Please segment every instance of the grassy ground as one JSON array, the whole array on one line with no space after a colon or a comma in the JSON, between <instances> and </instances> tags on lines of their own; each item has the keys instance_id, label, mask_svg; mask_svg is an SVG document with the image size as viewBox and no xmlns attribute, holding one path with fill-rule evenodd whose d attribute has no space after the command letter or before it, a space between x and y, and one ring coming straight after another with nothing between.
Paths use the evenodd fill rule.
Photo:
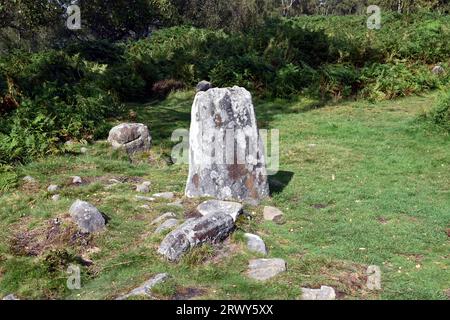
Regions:
<instances>
[{"instance_id":1,"label":"grassy ground","mask_svg":"<svg viewBox=\"0 0 450 320\"><path fill-rule=\"evenodd\" d=\"M449 240L450 214L450 141L448 137L425 129L415 121L418 114L432 105L436 94L374 104L359 102L321 105L306 99L294 102L278 101L257 101L256 110L260 128L276 128L280 130L280 171L273 179L284 184L273 189L272 198L262 203L279 207L285 214L284 225L262 221L262 207L247 207L248 212L255 212L253 221L241 220L237 231L222 249L208 246L193 251L177 264L167 263L158 257L156 249L163 236L154 236L150 222L162 213L174 210L180 218L200 201L185 200L185 209L175 209L163 201L149 204L149 209L139 208L143 203L135 199L134 184L143 180L152 181L152 192L173 191L182 198L188 166L169 165L167 161L172 143L169 139L173 129L189 127L189 114L194 93L186 92L172 95L162 103L129 106L139 115L136 120L149 125L155 144L153 150L133 163L119 153L111 151L103 141L89 146L86 155L78 153L80 146L75 144L72 154L47 158L17 169L18 177L30 175L39 180L37 184L21 183L0 195L0 296L11 293L26 298L112 299L139 285L155 273L168 272L173 276L171 281L157 288L156 296L160 298L233 299L299 299L301 286L318 287L323 284L333 286L341 299L447 299L450 293L450 259ZM256 232L264 239L270 250L269 257L279 257L287 260L288 270L267 283L258 283L244 276L248 260L256 255L246 252L242 235L244 231ZM68 208L77 197L92 203L111 218L105 232L89 237L78 234L67 217ZM94 264L81 267L82 289L71 291L66 288L66 268L69 263L77 264L81 255L92 260ZM382 291L373 293L365 289L365 269L373 263L382 268ZM62 185L60 202L53 202L46 189L51 182ZM71 186L69 176L80 175L87 183L81 186ZM104 188L112 177L125 182L110 188ZM51 221L57 216L62 222L56 229Z\"/></svg>"}]
</instances>

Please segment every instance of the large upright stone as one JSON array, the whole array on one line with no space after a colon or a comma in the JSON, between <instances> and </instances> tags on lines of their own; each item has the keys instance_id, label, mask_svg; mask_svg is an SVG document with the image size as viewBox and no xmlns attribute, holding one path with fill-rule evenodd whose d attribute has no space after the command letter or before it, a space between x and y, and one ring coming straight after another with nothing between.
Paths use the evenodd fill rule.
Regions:
<instances>
[{"instance_id":1,"label":"large upright stone","mask_svg":"<svg viewBox=\"0 0 450 320\"><path fill-rule=\"evenodd\" d=\"M212 88L205 92L198 92L193 103L191 118L189 160L190 166L186 189L186 196L191 197L209 196L223 200L232 200L258 202L269 194L263 144L258 132L251 94L245 89L237 86L230 88Z\"/></svg>"}]
</instances>

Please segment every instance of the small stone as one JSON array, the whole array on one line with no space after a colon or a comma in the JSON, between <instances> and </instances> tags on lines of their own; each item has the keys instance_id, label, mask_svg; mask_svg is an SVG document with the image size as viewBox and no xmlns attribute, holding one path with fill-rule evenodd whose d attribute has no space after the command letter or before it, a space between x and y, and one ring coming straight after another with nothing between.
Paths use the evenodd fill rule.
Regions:
<instances>
[{"instance_id":1,"label":"small stone","mask_svg":"<svg viewBox=\"0 0 450 320\"><path fill-rule=\"evenodd\" d=\"M139 206L139 208L148 210L149 208L150 210L150 206L146 204Z\"/></svg>"},{"instance_id":2,"label":"small stone","mask_svg":"<svg viewBox=\"0 0 450 320\"><path fill-rule=\"evenodd\" d=\"M162 222L167 219L172 218L176 218L176 214L172 212L167 212L152 221L151 224L152 225L158 224Z\"/></svg>"},{"instance_id":3,"label":"small stone","mask_svg":"<svg viewBox=\"0 0 450 320\"><path fill-rule=\"evenodd\" d=\"M153 197L137 196L135 196L136 199L142 201L147 201L151 202L155 201L155 198Z\"/></svg>"},{"instance_id":4,"label":"small stone","mask_svg":"<svg viewBox=\"0 0 450 320\"><path fill-rule=\"evenodd\" d=\"M171 203L170 203L166 205L176 207L180 208L183 208L182 200L181 199L177 199L177 200Z\"/></svg>"},{"instance_id":5,"label":"small stone","mask_svg":"<svg viewBox=\"0 0 450 320\"><path fill-rule=\"evenodd\" d=\"M70 215L72 219L76 222L80 230L85 233L90 233L95 232L105 227L106 223L105 219L101 213L96 207L89 203L80 200L76 200L72 205L69 210Z\"/></svg>"},{"instance_id":6,"label":"small stone","mask_svg":"<svg viewBox=\"0 0 450 320\"><path fill-rule=\"evenodd\" d=\"M37 182L33 177L29 176L25 176L22 180L27 183L35 183Z\"/></svg>"},{"instance_id":7,"label":"small stone","mask_svg":"<svg viewBox=\"0 0 450 320\"><path fill-rule=\"evenodd\" d=\"M148 151L151 147L151 137L147 126L143 124L139 123L123 123L111 129L109 133L108 142L112 145L113 149L124 149L128 154L132 154L143 151Z\"/></svg>"},{"instance_id":8,"label":"small stone","mask_svg":"<svg viewBox=\"0 0 450 320\"><path fill-rule=\"evenodd\" d=\"M274 221L275 219L275 221L279 219L283 216L283 212L277 208L269 206L265 206L263 211L263 215L265 220Z\"/></svg>"},{"instance_id":9,"label":"small stone","mask_svg":"<svg viewBox=\"0 0 450 320\"><path fill-rule=\"evenodd\" d=\"M149 193L150 191L150 187L151 183L149 182L143 182L143 183L136 186L136 191L142 193Z\"/></svg>"},{"instance_id":10,"label":"small stone","mask_svg":"<svg viewBox=\"0 0 450 320\"><path fill-rule=\"evenodd\" d=\"M86 147L81 147L80 149L80 153L85 154L86 154L88 150L87 149Z\"/></svg>"},{"instance_id":11,"label":"small stone","mask_svg":"<svg viewBox=\"0 0 450 320\"><path fill-rule=\"evenodd\" d=\"M82 184L82 180L81 177L77 176L73 176L72 179L72 184Z\"/></svg>"},{"instance_id":12,"label":"small stone","mask_svg":"<svg viewBox=\"0 0 450 320\"><path fill-rule=\"evenodd\" d=\"M242 204L235 202L226 201L218 200L209 200L202 203L197 207L197 211L203 216L214 213L224 213L230 215L233 219L234 222L237 218L242 212L243 208Z\"/></svg>"},{"instance_id":13,"label":"small stone","mask_svg":"<svg viewBox=\"0 0 450 320\"><path fill-rule=\"evenodd\" d=\"M367 269L366 273L367 277L367 288L370 290L381 290L381 270L379 266L375 265L370 265Z\"/></svg>"},{"instance_id":14,"label":"small stone","mask_svg":"<svg viewBox=\"0 0 450 320\"><path fill-rule=\"evenodd\" d=\"M168 219L165 221L159 226L157 228L155 231L156 234L158 234L162 233L167 230L173 229L177 224L178 226L178 220L176 219Z\"/></svg>"},{"instance_id":15,"label":"small stone","mask_svg":"<svg viewBox=\"0 0 450 320\"><path fill-rule=\"evenodd\" d=\"M156 198L169 199L173 199L174 197L174 193L172 192L162 192L164 193L159 193L153 194L153 197Z\"/></svg>"},{"instance_id":16,"label":"small stone","mask_svg":"<svg viewBox=\"0 0 450 320\"><path fill-rule=\"evenodd\" d=\"M58 185L50 185L47 189L48 192L53 193L57 192L60 189Z\"/></svg>"},{"instance_id":17,"label":"small stone","mask_svg":"<svg viewBox=\"0 0 450 320\"><path fill-rule=\"evenodd\" d=\"M314 148L318 145L314 144L308 144L308 147L310 148Z\"/></svg>"},{"instance_id":18,"label":"small stone","mask_svg":"<svg viewBox=\"0 0 450 320\"><path fill-rule=\"evenodd\" d=\"M437 65L433 67L432 72L433 74L437 75L441 75L445 73L445 69L440 65Z\"/></svg>"},{"instance_id":19,"label":"small stone","mask_svg":"<svg viewBox=\"0 0 450 320\"><path fill-rule=\"evenodd\" d=\"M112 184L120 184L121 182L119 180L115 179L109 179L108 182Z\"/></svg>"},{"instance_id":20,"label":"small stone","mask_svg":"<svg viewBox=\"0 0 450 320\"><path fill-rule=\"evenodd\" d=\"M134 289L130 292L127 294L116 299L117 300L124 300L132 296L136 296L140 295L147 296L151 297L151 289L155 286L164 282L170 277L167 273L162 273L156 275L147 281L139 287Z\"/></svg>"},{"instance_id":21,"label":"small stone","mask_svg":"<svg viewBox=\"0 0 450 320\"><path fill-rule=\"evenodd\" d=\"M335 300L336 296L335 291L332 287L326 286L321 286L321 288L320 289L316 289L302 288L302 295L301 299L304 300Z\"/></svg>"},{"instance_id":22,"label":"small stone","mask_svg":"<svg viewBox=\"0 0 450 320\"><path fill-rule=\"evenodd\" d=\"M258 236L254 234L246 233L244 235L247 240L247 248L251 251L259 253L265 255L267 255L267 251L266 246L263 240Z\"/></svg>"},{"instance_id":23,"label":"small stone","mask_svg":"<svg viewBox=\"0 0 450 320\"><path fill-rule=\"evenodd\" d=\"M203 80L199 82L196 87L196 92L205 91L206 91L213 87L211 83L207 81Z\"/></svg>"},{"instance_id":24,"label":"small stone","mask_svg":"<svg viewBox=\"0 0 450 320\"><path fill-rule=\"evenodd\" d=\"M275 258L273 259L254 259L249 261L249 264L247 274L250 278L252 278L256 280L263 281L267 280L277 275L282 272L286 272L286 263L283 259Z\"/></svg>"},{"instance_id":25,"label":"small stone","mask_svg":"<svg viewBox=\"0 0 450 320\"><path fill-rule=\"evenodd\" d=\"M56 194L51 197L52 201L56 201L55 202L60 200L60 195L58 194Z\"/></svg>"},{"instance_id":26,"label":"small stone","mask_svg":"<svg viewBox=\"0 0 450 320\"><path fill-rule=\"evenodd\" d=\"M2 300L21 300L19 299L13 294L10 294L2 298Z\"/></svg>"}]
</instances>

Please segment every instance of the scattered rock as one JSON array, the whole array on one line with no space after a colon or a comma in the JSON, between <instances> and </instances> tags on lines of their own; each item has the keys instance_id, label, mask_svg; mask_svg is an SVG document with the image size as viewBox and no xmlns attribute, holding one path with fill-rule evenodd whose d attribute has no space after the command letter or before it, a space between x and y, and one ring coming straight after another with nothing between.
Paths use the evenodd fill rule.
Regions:
<instances>
[{"instance_id":1,"label":"scattered rock","mask_svg":"<svg viewBox=\"0 0 450 320\"><path fill-rule=\"evenodd\" d=\"M266 246L263 240L258 236L254 234L246 233L244 235L247 240L247 248L251 251L259 253L265 255L267 255L267 251Z\"/></svg>"},{"instance_id":2,"label":"scattered rock","mask_svg":"<svg viewBox=\"0 0 450 320\"><path fill-rule=\"evenodd\" d=\"M60 189L58 185L50 185L49 187L48 185L47 191L51 193L55 193L56 192L60 190L58 189Z\"/></svg>"},{"instance_id":3,"label":"scattered rock","mask_svg":"<svg viewBox=\"0 0 450 320\"><path fill-rule=\"evenodd\" d=\"M35 183L37 182L33 177L29 176L25 176L22 180L27 183Z\"/></svg>"},{"instance_id":4,"label":"scattered rock","mask_svg":"<svg viewBox=\"0 0 450 320\"><path fill-rule=\"evenodd\" d=\"M82 184L82 182L83 182L81 177L77 176L73 176L72 179L72 184Z\"/></svg>"},{"instance_id":5,"label":"scattered rock","mask_svg":"<svg viewBox=\"0 0 450 320\"><path fill-rule=\"evenodd\" d=\"M149 208L150 210L150 206L146 204L139 206L139 208L148 210Z\"/></svg>"},{"instance_id":6,"label":"scattered rock","mask_svg":"<svg viewBox=\"0 0 450 320\"><path fill-rule=\"evenodd\" d=\"M166 205L171 206L179 208L183 208L182 200L180 199L178 199L173 202Z\"/></svg>"},{"instance_id":7,"label":"scattered rock","mask_svg":"<svg viewBox=\"0 0 450 320\"><path fill-rule=\"evenodd\" d=\"M151 291L153 287L157 285L166 281L169 277L170 276L166 273L162 273L156 275L137 288L133 289L132 291L127 294L116 299L117 300L124 300L130 297L135 296L142 295L151 297Z\"/></svg>"},{"instance_id":8,"label":"scattered rock","mask_svg":"<svg viewBox=\"0 0 450 320\"><path fill-rule=\"evenodd\" d=\"M189 173L185 192L187 197L198 197L207 196L216 198L220 200L230 200L258 202L269 195L269 191L263 145L258 130L251 95L246 89L237 86L230 88L212 88L205 92L198 92L192 106L192 118L190 130Z\"/></svg>"},{"instance_id":9,"label":"scattered rock","mask_svg":"<svg viewBox=\"0 0 450 320\"><path fill-rule=\"evenodd\" d=\"M174 193L172 192L162 192L164 193L159 193L153 194L153 197L156 198L169 199L173 199L174 197Z\"/></svg>"},{"instance_id":10,"label":"scattered rock","mask_svg":"<svg viewBox=\"0 0 450 320\"><path fill-rule=\"evenodd\" d=\"M87 149L86 147L81 147L80 149L80 153L85 154L86 154L88 150Z\"/></svg>"},{"instance_id":11,"label":"scattered rock","mask_svg":"<svg viewBox=\"0 0 450 320\"><path fill-rule=\"evenodd\" d=\"M199 82L196 87L196 92L206 91L212 88L213 87L211 83L207 81L203 80Z\"/></svg>"},{"instance_id":12,"label":"scattered rock","mask_svg":"<svg viewBox=\"0 0 450 320\"><path fill-rule=\"evenodd\" d=\"M203 216L214 213L224 213L230 215L235 222L237 218L242 212L243 208L242 204L235 202L216 200L209 200L204 202L197 206L197 211Z\"/></svg>"},{"instance_id":13,"label":"scattered rock","mask_svg":"<svg viewBox=\"0 0 450 320\"><path fill-rule=\"evenodd\" d=\"M89 203L80 200L76 200L69 209L70 215L77 224L80 230L84 233L90 233L95 232L105 227L106 222L104 217L96 207Z\"/></svg>"},{"instance_id":14,"label":"scattered rock","mask_svg":"<svg viewBox=\"0 0 450 320\"><path fill-rule=\"evenodd\" d=\"M277 275L282 272L286 272L286 263L283 259L275 258L273 259L254 259L249 261L249 264L247 274L250 278L252 278L256 280L263 281L267 280Z\"/></svg>"},{"instance_id":15,"label":"scattered rock","mask_svg":"<svg viewBox=\"0 0 450 320\"><path fill-rule=\"evenodd\" d=\"M302 295L301 299L304 300L335 300L336 296L335 291L332 287L326 286L321 286L321 288L320 289L316 289L302 288Z\"/></svg>"},{"instance_id":16,"label":"scattered rock","mask_svg":"<svg viewBox=\"0 0 450 320\"><path fill-rule=\"evenodd\" d=\"M170 261L176 261L180 259L182 255L192 248L200 245L204 243L216 243L226 238L234 230L235 226L233 219L230 215L222 213L212 213L202 217L189 219L176 229L168 234L161 243L157 252L164 256Z\"/></svg>"},{"instance_id":17,"label":"scattered rock","mask_svg":"<svg viewBox=\"0 0 450 320\"><path fill-rule=\"evenodd\" d=\"M172 212L167 212L155 219L151 222L151 225L159 224L164 221L170 218L176 218L176 214Z\"/></svg>"},{"instance_id":18,"label":"scattered rock","mask_svg":"<svg viewBox=\"0 0 450 320\"><path fill-rule=\"evenodd\" d=\"M142 193L149 193L150 191L150 187L151 183L147 181L145 182L143 182L143 183L136 186L136 191Z\"/></svg>"},{"instance_id":19,"label":"scattered rock","mask_svg":"<svg viewBox=\"0 0 450 320\"><path fill-rule=\"evenodd\" d=\"M56 201L55 202L60 200L60 195L58 194L56 194L51 197L52 201Z\"/></svg>"},{"instance_id":20,"label":"scattered rock","mask_svg":"<svg viewBox=\"0 0 450 320\"><path fill-rule=\"evenodd\" d=\"M21 300L19 299L13 294L10 294L2 298L2 300Z\"/></svg>"},{"instance_id":21,"label":"scattered rock","mask_svg":"<svg viewBox=\"0 0 450 320\"><path fill-rule=\"evenodd\" d=\"M370 290L381 290L381 270L379 266L375 265L370 265L367 269L366 273L367 275L367 288Z\"/></svg>"},{"instance_id":22,"label":"scattered rock","mask_svg":"<svg viewBox=\"0 0 450 320\"><path fill-rule=\"evenodd\" d=\"M155 201L155 198L153 197L137 196L135 196L136 199L142 201L147 201L151 202Z\"/></svg>"},{"instance_id":23,"label":"scattered rock","mask_svg":"<svg viewBox=\"0 0 450 320\"><path fill-rule=\"evenodd\" d=\"M146 151L150 149L151 145L151 137L149 133L148 127L143 124L137 123L123 123L111 129L109 133L108 142L112 145L113 149L125 149L127 153L131 154L142 151Z\"/></svg>"},{"instance_id":24,"label":"scattered rock","mask_svg":"<svg viewBox=\"0 0 450 320\"><path fill-rule=\"evenodd\" d=\"M433 74L437 75L441 75L445 73L445 69L440 65L437 65L433 67L432 72Z\"/></svg>"},{"instance_id":25,"label":"scattered rock","mask_svg":"<svg viewBox=\"0 0 450 320\"><path fill-rule=\"evenodd\" d=\"M308 144L308 147L310 148L314 148L318 145L316 144Z\"/></svg>"},{"instance_id":26,"label":"scattered rock","mask_svg":"<svg viewBox=\"0 0 450 320\"><path fill-rule=\"evenodd\" d=\"M265 206L263 211L263 215L265 220L273 221L279 219L283 216L283 212L277 208L269 206Z\"/></svg>"},{"instance_id":27,"label":"scattered rock","mask_svg":"<svg viewBox=\"0 0 450 320\"><path fill-rule=\"evenodd\" d=\"M164 221L161 225L156 228L155 233L158 234L162 233L167 230L173 229L174 227L178 225L178 220L176 219L171 218Z\"/></svg>"}]
</instances>

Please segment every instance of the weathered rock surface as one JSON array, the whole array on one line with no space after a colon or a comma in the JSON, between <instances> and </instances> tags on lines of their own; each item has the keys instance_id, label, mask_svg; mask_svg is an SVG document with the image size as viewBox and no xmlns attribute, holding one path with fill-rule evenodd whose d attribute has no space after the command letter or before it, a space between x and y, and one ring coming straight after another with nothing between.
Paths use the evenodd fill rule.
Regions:
<instances>
[{"instance_id":1,"label":"weathered rock surface","mask_svg":"<svg viewBox=\"0 0 450 320\"><path fill-rule=\"evenodd\" d=\"M379 266L375 265L370 265L367 269L366 273L367 275L367 288L370 290L381 290L381 270Z\"/></svg>"},{"instance_id":2,"label":"weathered rock surface","mask_svg":"<svg viewBox=\"0 0 450 320\"><path fill-rule=\"evenodd\" d=\"M445 69L441 66L440 65L436 65L432 70L432 73L436 75L441 75L445 73Z\"/></svg>"},{"instance_id":3,"label":"weathered rock surface","mask_svg":"<svg viewBox=\"0 0 450 320\"><path fill-rule=\"evenodd\" d=\"M169 277L170 276L166 273L162 273L156 275L148 280L143 284L137 288L134 289L130 292L129 293L118 298L115 300L124 300L130 297L135 296L143 295L146 296L151 296L151 291L153 287L157 285L166 281Z\"/></svg>"},{"instance_id":4,"label":"weathered rock surface","mask_svg":"<svg viewBox=\"0 0 450 320\"><path fill-rule=\"evenodd\" d=\"M139 196L135 196L136 199L142 201L147 201L151 202L155 201L155 198L153 197Z\"/></svg>"},{"instance_id":5,"label":"weathered rock surface","mask_svg":"<svg viewBox=\"0 0 450 320\"><path fill-rule=\"evenodd\" d=\"M256 280L263 281L267 280L277 275L282 272L286 272L286 263L283 259L275 258L273 259L254 259L249 261L249 264L247 274L250 278L252 278Z\"/></svg>"},{"instance_id":6,"label":"weathered rock surface","mask_svg":"<svg viewBox=\"0 0 450 320\"><path fill-rule=\"evenodd\" d=\"M142 193L149 193L150 191L150 187L151 183L147 181L143 182L143 183L136 186L136 191Z\"/></svg>"},{"instance_id":7,"label":"weathered rock surface","mask_svg":"<svg viewBox=\"0 0 450 320\"><path fill-rule=\"evenodd\" d=\"M224 213L230 215L235 222L237 218L242 212L243 208L242 204L235 202L216 200L209 200L204 202L197 206L197 211L203 216L214 213Z\"/></svg>"},{"instance_id":8,"label":"weathered rock surface","mask_svg":"<svg viewBox=\"0 0 450 320\"><path fill-rule=\"evenodd\" d=\"M58 185L50 185L49 187L48 185L47 191L51 193L55 193L56 192L60 190L58 189L60 189Z\"/></svg>"},{"instance_id":9,"label":"weathered rock surface","mask_svg":"<svg viewBox=\"0 0 450 320\"><path fill-rule=\"evenodd\" d=\"M269 206L265 206L263 210L263 216L265 220L273 221L282 217L283 216L283 212L277 208Z\"/></svg>"},{"instance_id":10,"label":"weathered rock surface","mask_svg":"<svg viewBox=\"0 0 450 320\"><path fill-rule=\"evenodd\" d=\"M155 198L166 199L173 199L174 197L174 193L172 192L164 192L160 193L157 193L153 194L154 199Z\"/></svg>"},{"instance_id":11,"label":"weathered rock surface","mask_svg":"<svg viewBox=\"0 0 450 320\"><path fill-rule=\"evenodd\" d=\"M72 184L82 184L82 182L83 182L81 177L77 176L73 176L72 179Z\"/></svg>"},{"instance_id":12,"label":"weathered rock surface","mask_svg":"<svg viewBox=\"0 0 450 320\"><path fill-rule=\"evenodd\" d=\"M321 286L321 288L320 289L316 289L302 288L302 295L301 299L304 300L335 300L336 296L335 291L332 287L326 286Z\"/></svg>"},{"instance_id":13,"label":"weathered rock surface","mask_svg":"<svg viewBox=\"0 0 450 320\"><path fill-rule=\"evenodd\" d=\"M56 194L52 196L51 199L56 202L57 201L61 200L60 199L60 195L58 194Z\"/></svg>"},{"instance_id":14,"label":"weathered rock surface","mask_svg":"<svg viewBox=\"0 0 450 320\"><path fill-rule=\"evenodd\" d=\"M210 89L213 87L211 83L207 81L203 80L199 82L196 87L196 92L205 91L209 90Z\"/></svg>"},{"instance_id":15,"label":"weathered rock surface","mask_svg":"<svg viewBox=\"0 0 450 320\"><path fill-rule=\"evenodd\" d=\"M189 197L209 196L222 200L235 200L256 203L269 195L263 143L258 131L251 95L246 89L239 87L230 88L212 88L205 92L197 92L192 108L190 133L189 174L185 193Z\"/></svg>"},{"instance_id":16,"label":"weathered rock surface","mask_svg":"<svg viewBox=\"0 0 450 320\"><path fill-rule=\"evenodd\" d=\"M163 223L156 228L155 233L158 234L162 233L167 230L173 229L176 225L177 226L179 221L177 219L172 218L165 220Z\"/></svg>"},{"instance_id":17,"label":"weathered rock surface","mask_svg":"<svg viewBox=\"0 0 450 320\"><path fill-rule=\"evenodd\" d=\"M123 123L111 129L109 133L108 141L114 149L125 149L127 153L131 154L142 151L146 151L150 149L151 145L151 137L149 132L148 127L143 124L137 123Z\"/></svg>"},{"instance_id":18,"label":"weathered rock surface","mask_svg":"<svg viewBox=\"0 0 450 320\"><path fill-rule=\"evenodd\" d=\"M202 217L189 219L176 229L168 234L159 246L158 252L168 259L170 261L176 261L180 259L182 255L192 248L200 245L204 243L216 243L226 238L234 230L235 226L233 219L230 215L223 213L213 213Z\"/></svg>"},{"instance_id":19,"label":"weathered rock surface","mask_svg":"<svg viewBox=\"0 0 450 320\"><path fill-rule=\"evenodd\" d=\"M152 221L151 224L152 225L160 224L162 222L170 218L176 218L176 214L172 212L167 212Z\"/></svg>"},{"instance_id":20,"label":"weathered rock surface","mask_svg":"<svg viewBox=\"0 0 450 320\"><path fill-rule=\"evenodd\" d=\"M33 177L29 176L25 176L22 180L27 183L35 183L37 182Z\"/></svg>"},{"instance_id":21,"label":"weathered rock surface","mask_svg":"<svg viewBox=\"0 0 450 320\"><path fill-rule=\"evenodd\" d=\"M72 219L76 222L80 230L85 233L90 233L95 232L105 227L106 222L104 217L96 207L89 203L81 200L76 200L72 205L69 210L70 215Z\"/></svg>"},{"instance_id":22,"label":"weathered rock surface","mask_svg":"<svg viewBox=\"0 0 450 320\"><path fill-rule=\"evenodd\" d=\"M88 149L85 147L81 147L80 149L80 153L85 154L87 153Z\"/></svg>"},{"instance_id":23,"label":"weathered rock surface","mask_svg":"<svg viewBox=\"0 0 450 320\"><path fill-rule=\"evenodd\" d=\"M259 253L265 255L267 254L267 251L266 246L263 240L258 236L254 234L246 233L244 235L247 240L247 246L248 250Z\"/></svg>"},{"instance_id":24,"label":"weathered rock surface","mask_svg":"<svg viewBox=\"0 0 450 320\"><path fill-rule=\"evenodd\" d=\"M2 300L21 300L19 299L13 294L10 294L2 298Z\"/></svg>"}]
</instances>

